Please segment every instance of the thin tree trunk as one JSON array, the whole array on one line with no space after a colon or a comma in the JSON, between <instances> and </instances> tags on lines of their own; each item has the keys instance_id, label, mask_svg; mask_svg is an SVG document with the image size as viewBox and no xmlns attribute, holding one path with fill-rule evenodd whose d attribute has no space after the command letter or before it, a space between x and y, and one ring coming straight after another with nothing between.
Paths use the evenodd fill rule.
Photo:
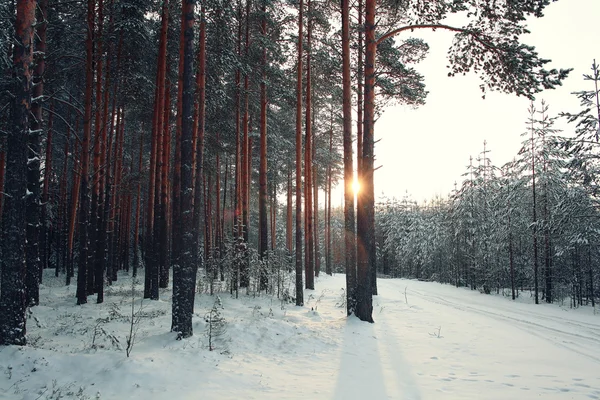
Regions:
<instances>
[{"instance_id":1,"label":"thin tree trunk","mask_svg":"<svg viewBox=\"0 0 600 400\"><path fill-rule=\"evenodd\" d=\"M305 204L305 244L306 248L305 253L305 269L306 289L310 289L314 290L314 243L312 193L312 139L312 106L311 69L311 52L312 30L312 17L311 19L312 5L311 0L307 0L307 38L306 61L306 86L305 129L306 133L305 140Z\"/></svg>"},{"instance_id":2,"label":"thin tree trunk","mask_svg":"<svg viewBox=\"0 0 600 400\"><path fill-rule=\"evenodd\" d=\"M296 298L296 306L303 306L303 292L302 259L302 77L303 37L303 0L299 0L297 59L296 106L296 125L295 129L296 137L296 205L295 228L295 266L296 274L295 278Z\"/></svg>"},{"instance_id":3,"label":"thin tree trunk","mask_svg":"<svg viewBox=\"0 0 600 400\"><path fill-rule=\"evenodd\" d=\"M43 129L42 100L44 93L44 82L46 47L46 37L48 6L48 0L39 0L38 5L40 17L37 23L36 35L38 39L35 51L38 56L36 68L34 76L37 80L34 85L33 95L37 100L32 103L32 113L34 116L31 126L31 130L34 131ZM49 256L49 221L47 221L47 204L49 200L49 190L52 167L52 128L54 107L54 103L52 103L48 121L46 145L46 152L44 172L44 185L42 190L41 205L40 229L39 233L40 237L39 253L40 257L39 272L39 282L42 282L43 269L48 268Z\"/></svg>"},{"instance_id":4,"label":"thin tree trunk","mask_svg":"<svg viewBox=\"0 0 600 400\"><path fill-rule=\"evenodd\" d=\"M167 85L166 96L164 104L164 108L162 144L161 143L162 150L160 189L159 238L159 250L159 267L155 282L160 288L167 288L169 280L169 206L168 182L169 172L169 162L170 154L168 150L171 139L169 120L170 119L171 99L169 85Z\"/></svg>"},{"instance_id":5,"label":"thin tree trunk","mask_svg":"<svg viewBox=\"0 0 600 400\"><path fill-rule=\"evenodd\" d=\"M364 77L363 70L363 57L364 53L363 40L363 32L362 28L363 22L363 0L358 0L358 24L359 28L358 33L357 68L357 153L357 177L359 182L361 181L362 161L363 126L363 81Z\"/></svg>"},{"instance_id":6,"label":"thin tree trunk","mask_svg":"<svg viewBox=\"0 0 600 400\"><path fill-rule=\"evenodd\" d=\"M135 217L134 238L134 242L133 249L134 253L132 277L135 278L137 275L137 271L139 264L139 232L140 224L141 200L141 181L143 166L143 158L144 130L140 128L140 144L138 164L138 183L137 188Z\"/></svg>"},{"instance_id":7,"label":"thin tree trunk","mask_svg":"<svg viewBox=\"0 0 600 400\"><path fill-rule=\"evenodd\" d=\"M44 175L44 183L42 191L41 204L41 234L40 238L41 260L41 264L39 272L39 282L42 283L42 274L43 270L49 267L50 249L50 226L51 222L48 219L48 211L47 209L50 198L49 194L52 174L53 154L53 113L51 112L48 119L45 162ZM54 103L52 103L51 110L54 111Z\"/></svg>"},{"instance_id":8,"label":"thin tree trunk","mask_svg":"<svg viewBox=\"0 0 600 400\"><path fill-rule=\"evenodd\" d=\"M332 186L332 172L331 161L329 161L327 169L327 187L326 210L325 232L326 264L326 274L332 275L331 254L331 208ZM329 143L329 158L332 159L333 149L333 106L332 106L330 118Z\"/></svg>"},{"instance_id":9,"label":"thin tree trunk","mask_svg":"<svg viewBox=\"0 0 600 400\"><path fill-rule=\"evenodd\" d=\"M6 140L7 142L5 134L0 134L0 228L2 223L2 217L4 194L5 171L6 161L6 146L7 148Z\"/></svg>"},{"instance_id":10,"label":"thin tree trunk","mask_svg":"<svg viewBox=\"0 0 600 400\"><path fill-rule=\"evenodd\" d=\"M204 138L205 134L205 103L206 61L206 26L204 10L204 6L202 6L200 16L198 61L196 81L198 110L198 119L194 124L194 129L197 129L196 147L193 149L196 153L196 158L195 170L193 224L192 228L193 232L193 253L196 265L200 265L200 233L201 231L200 222L202 210L201 204L202 197L203 163Z\"/></svg>"},{"instance_id":11,"label":"thin tree trunk","mask_svg":"<svg viewBox=\"0 0 600 400\"><path fill-rule=\"evenodd\" d=\"M538 275L538 254L537 231L537 207L536 203L535 170L535 159L534 138L534 134L535 130L533 124L533 116L534 110L532 104L531 113L532 117L531 126L531 140L532 174L532 187L533 209L533 220L532 224L533 232L534 265L534 286L535 304L539 304Z\"/></svg>"},{"instance_id":12,"label":"thin tree trunk","mask_svg":"<svg viewBox=\"0 0 600 400\"><path fill-rule=\"evenodd\" d=\"M344 196L344 232L346 276L347 314L350 315L356 312L356 288L357 284L356 269L356 245L355 226L354 193L352 189L352 185L354 177L353 171L352 150L352 138L351 95L350 54L349 13L349 0L342 0L341 8L342 18L342 51L343 73L343 136L344 158L344 183L345 187Z\"/></svg>"},{"instance_id":13,"label":"thin tree trunk","mask_svg":"<svg viewBox=\"0 0 600 400\"><path fill-rule=\"evenodd\" d=\"M313 204L314 213L313 211L314 254L315 266L314 270L315 272L315 276L318 277L320 272L320 258L319 235L319 215L318 187L318 177L317 170L313 168L313 197L314 195ZM312 159L315 160L316 156L316 140L313 140L312 153ZM314 119L315 113L313 113L313 121ZM313 105L314 108L314 102Z\"/></svg>"},{"instance_id":14,"label":"thin tree trunk","mask_svg":"<svg viewBox=\"0 0 600 400\"><path fill-rule=\"evenodd\" d=\"M292 233L293 229L292 208L293 203L292 180L292 174L291 167L289 167L287 179L286 214L286 249L289 255L291 256L293 249L293 244Z\"/></svg>"},{"instance_id":15,"label":"thin tree trunk","mask_svg":"<svg viewBox=\"0 0 600 400\"><path fill-rule=\"evenodd\" d=\"M71 138L70 126L67 126L66 138L65 143L63 164L59 187L59 205L58 228L59 232L57 260L55 273L55 277L58 277L61 269L66 272L67 258L68 217L67 184L69 157L69 145ZM70 114L67 118L70 123Z\"/></svg>"},{"instance_id":16,"label":"thin tree trunk","mask_svg":"<svg viewBox=\"0 0 600 400\"><path fill-rule=\"evenodd\" d=\"M266 45L263 44L261 62L262 77L260 85L260 157L259 180L259 255L265 264L267 262L268 246L267 188L267 103L266 80L267 54ZM261 10L262 10L261 27L261 33L265 39L267 34L266 15L266 5L265 0L263 0ZM268 282L267 272L263 266L260 275L260 290L266 290Z\"/></svg>"},{"instance_id":17,"label":"thin tree trunk","mask_svg":"<svg viewBox=\"0 0 600 400\"><path fill-rule=\"evenodd\" d=\"M82 151L78 151L77 146L74 146L73 152L74 156L73 177L73 181L71 197L71 206L69 222L68 237L67 271L66 276L66 286L70 285L71 279L74 275L74 243L77 217L78 213L81 182L81 155ZM79 119L77 116L75 126L75 133L76 137L75 142L81 149L82 143L77 139L77 134L79 131Z\"/></svg>"}]
</instances>

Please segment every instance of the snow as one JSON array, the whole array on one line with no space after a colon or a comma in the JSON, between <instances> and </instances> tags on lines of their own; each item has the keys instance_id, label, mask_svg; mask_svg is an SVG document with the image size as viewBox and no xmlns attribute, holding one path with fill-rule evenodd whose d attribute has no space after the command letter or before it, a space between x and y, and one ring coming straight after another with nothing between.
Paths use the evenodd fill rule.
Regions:
<instances>
[{"instance_id":1,"label":"snow","mask_svg":"<svg viewBox=\"0 0 600 400\"><path fill-rule=\"evenodd\" d=\"M533 305L529 293L514 302L500 295L489 295L441 284L406 280L378 279L380 296L374 297L374 324L363 323L354 317L347 318L339 303L343 297L344 275L322 276L316 279L316 291L305 290L306 305L300 308L273 297L241 295L236 300L226 292L221 294L227 335L215 342L216 351L208 351L205 316L215 303L215 298L204 294L196 298L193 337L178 342L170 331L170 289L160 290L161 301L143 301L140 309L141 283L136 288L135 310L139 318L135 345L129 358L125 354L131 308L131 279L121 274L117 283L106 289L104 304L97 305L93 295L84 306L75 306L75 286L65 287L47 271L40 295L40 306L32 308L28 318L28 347L0 347L0 399L7 399L276 399L577 399L600 399L600 318L590 306L574 310L556 305Z\"/></svg>"}]
</instances>

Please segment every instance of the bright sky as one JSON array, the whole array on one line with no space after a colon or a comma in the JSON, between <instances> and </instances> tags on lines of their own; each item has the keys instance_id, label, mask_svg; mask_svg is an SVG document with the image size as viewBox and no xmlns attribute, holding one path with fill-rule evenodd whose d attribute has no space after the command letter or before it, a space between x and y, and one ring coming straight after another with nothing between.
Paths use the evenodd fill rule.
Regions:
<instances>
[{"instance_id":1,"label":"bright sky","mask_svg":"<svg viewBox=\"0 0 600 400\"><path fill-rule=\"evenodd\" d=\"M429 94L426 105L416 109L399 106L387 109L375 126L375 140L382 139L375 146L376 166L383 165L375 174L375 193L378 198L382 193L389 197L402 197L407 190L417 202L432 198L436 195L447 196L456 181L460 184L471 155L475 159L483 149L483 141L487 141L488 154L494 164L499 166L515 157L519 149L527 115L528 99L488 91L485 101L481 97L478 78L474 75L448 79L446 53L453 35L443 31L419 33L430 45L430 55L416 68L424 75ZM535 46L541 57L553 59L547 68L574 68L564 85L556 90L543 92L537 96L538 101L543 98L549 103L551 115L563 111L579 111L579 102L571 92L591 89L582 79L582 73L589 73L594 57L600 62L600 23L600 0L562 0L547 7L544 18L531 20L528 26L532 33L521 38L526 43ZM572 131L572 127L561 124L562 128ZM337 197L341 200L341 191ZM340 201L334 197L334 203Z\"/></svg>"}]
</instances>

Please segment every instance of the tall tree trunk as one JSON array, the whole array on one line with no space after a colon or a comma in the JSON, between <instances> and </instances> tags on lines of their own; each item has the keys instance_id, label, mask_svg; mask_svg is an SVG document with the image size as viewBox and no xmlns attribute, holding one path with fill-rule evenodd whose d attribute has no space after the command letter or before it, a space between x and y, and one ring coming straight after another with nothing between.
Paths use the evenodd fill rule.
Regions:
<instances>
[{"instance_id":1,"label":"tall tree trunk","mask_svg":"<svg viewBox=\"0 0 600 400\"><path fill-rule=\"evenodd\" d=\"M241 233L241 210L242 202L241 198L242 194L241 189L242 170L241 137L241 71L239 65L236 69L235 81L236 87L235 102L236 106L235 120L236 136L235 177L235 213L234 230L236 239L240 237ZM238 0L237 7L238 28L236 44L236 53L239 59L241 58L242 24L242 11L241 0ZM235 291L237 288L239 276L235 278L234 287Z\"/></svg>"},{"instance_id":2,"label":"tall tree trunk","mask_svg":"<svg viewBox=\"0 0 600 400\"><path fill-rule=\"evenodd\" d=\"M159 234L158 240L159 252L159 264L158 273L156 277L156 284L161 288L167 288L169 280L169 226L169 197L168 190L169 164L170 152L168 151L171 140L170 127L169 123L171 106L170 85L167 85L166 94L164 105L163 130L161 147L163 149L161 154L162 158L160 165L161 166L160 191Z\"/></svg>"},{"instance_id":3,"label":"tall tree trunk","mask_svg":"<svg viewBox=\"0 0 600 400\"><path fill-rule=\"evenodd\" d=\"M537 215L536 192L535 158L534 137L534 122L533 117L535 112L532 103L531 108L531 114L532 118L531 123L531 135L532 179L533 217L532 223L533 235L534 264L534 288L535 304L539 304L538 274L538 252L537 229Z\"/></svg>"},{"instance_id":4,"label":"tall tree trunk","mask_svg":"<svg viewBox=\"0 0 600 400\"><path fill-rule=\"evenodd\" d=\"M363 62L364 49L363 44L363 32L362 28L363 22L363 0L358 0L357 9L358 7L358 24L359 28L358 33L357 68L357 153L357 177L359 182L361 181L362 161L363 126L363 81L364 77L363 70L364 67Z\"/></svg>"},{"instance_id":5,"label":"tall tree trunk","mask_svg":"<svg viewBox=\"0 0 600 400\"><path fill-rule=\"evenodd\" d=\"M312 173L313 179L313 209L314 209L313 213L314 253L315 266L314 270L315 272L315 276L318 277L320 272L320 258L319 235L319 213L318 190L319 186L317 170L314 168ZM316 156L316 140L313 140L312 153L312 159L315 160ZM316 114L313 112L313 121ZM314 120L313 123L314 126Z\"/></svg>"},{"instance_id":6,"label":"tall tree trunk","mask_svg":"<svg viewBox=\"0 0 600 400\"><path fill-rule=\"evenodd\" d=\"M159 238L154 238L155 208L155 201L156 183L158 180L159 172L157 165L160 161L158 158L160 133L163 127L164 98L166 71L167 40L169 16L169 4L168 0L164 0L162 5L161 16L161 27L159 43L159 50L157 64L157 71L155 101L154 107L149 181L147 200L147 212L145 241L146 252L145 250L146 265L145 274L144 297L147 298L156 297L159 288L153 288L153 281L152 276L158 268L157 252L155 250L155 241Z\"/></svg>"},{"instance_id":7,"label":"tall tree trunk","mask_svg":"<svg viewBox=\"0 0 600 400\"><path fill-rule=\"evenodd\" d=\"M183 85L182 108L181 170L181 208L179 214L179 226L174 232L174 241L179 240L181 245L176 247L180 253L174 258L178 261L173 268L173 297L177 297L177 301L173 303L172 314L172 331L178 332L179 336L183 338L189 337L193 334L192 319L194 307L194 301L197 266L192 255L193 247L193 233L191 228L193 208L192 178L193 150L191 146L193 139L193 112L194 94L193 67L194 5L193 0L183 0L182 9L184 51ZM175 209L176 215L179 210Z\"/></svg>"},{"instance_id":8,"label":"tall tree trunk","mask_svg":"<svg viewBox=\"0 0 600 400\"><path fill-rule=\"evenodd\" d=\"M71 135L70 124L67 128L66 137L64 148L64 156L61 177L60 176L58 228L59 233L58 244L57 261L56 265L55 276L59 277L59 271L62 270L66 272L67 256L68 219L67 182L69 159L69 144L71 140ZM67 119L70 123L70 114Z\"/></svg>"},{"instance_id":9,"label":"tall tree trunk","mask_svg":"<svg viewBox=\"0 0 600 400\"><path fill-rule=\"evenodd\" d=\"M76 134L75 145L73 151L74 156L73 177L73 182L71 196L71 205L69 221L68 236L66 286L70 285L71 279L74 275L74 243L77 217L78 213L81 182L81 148L82 144L77 135L79 131L79 118L77 116L75 126L75 136ZM77 149L77 144L79 144L79 149Z\"/></svg>"},{"instance_id":10,"label":"tall tree trunk","mask_svg":"<svg viewBox=\"0 0 600 400\"><path fill-rule=\"evenodd\" d=\"M267 100L266 83L267 53L266 45L263 43L261 62L261 71L262 77L260 85L260 154L259 181L259 255L263 263L267 264L268 244L267 187ZM265 41L267 35L266 12L266 5L265 0L263 0L261 8L262 12L261 23L261 33ZM260 290L266 290L268 282L266 267L263 266L260 270Z\"/></svg>"},{"instance_id":11,"label":"tall tree trunk","mask_svg":"<svg viewBox=\"0 0 600 400\"><path fill-rule=\"evenodd\" d=\"M45 21L47 14L47 2L43 0L39 5L43 21L36 30L37 43L35 44L36 64L34 71L32 90L30 130L28 136L27 194L25 200L27 209L26 214L27 223L26 232L27 237L26 250L26 257L27 273L26 277L27 297L27 303L31 306L39 304L39 287L42 264L39 249L41 229L40 199L41 195L40 179L41 153L41 135L43 128L42 103L43 99L46 44L46 31L47 25Z\"/></svg>"},{"instance_id":12,"label":"tall tree trunk","mask_svg":"<svg viewBox=\"0 0 600 400\"><path fill-rule=\"evenodd\" d=\"M202 209L201 205L202 195L203 154L205 130L205 103L206 61L206 23L205 18L204 7L202 4L200 15L198 57L197 74L196 72L197 107L198 113L195 119L194 126L196 138L194 150L195 152L194 191L193 230L193 254L196 265L200 265L200 234L201 230L200 223Z\"/></svg>"},{"instance_id":13,"label":"tall tree trunk","mask_svg":"<svg viewBox=\"0 0 600 400\"><path fill-rule=\"evenodd\" d=\"M2 223L2 216L4 193L5 172L6 160L6 137L4 134L0 134L0 228Z\"/></svg>"},{"instance_id":14,"label":"tall tree trunk","mask_svg":"<svg viewBox=\"0 0 600 400\"><path fill-rule=\"evenodd\" d=\"M103 69L103 25L104 19L103 0L98 0L97 15L97 28L95 40L95 58L96 74L95 81L96 85L95 100L93 160L91 199L90 242L88 281L87 289L89 295L96 293L98 289L96 279L101 272L102 264L99 246L100 237L103 233L100 232L101 215L100 204L103 191L101 187L102 175L104 172L104 167L101 163L102 153L102 148L106 144L102 142L102 132L106 130L101 125L101 119L103 115L102 107Z\"/></svg>"},{"instance_id":15,"label":"tall tree trunk","mask_svg":"<svg viewBox=\"0 0 600 400\"><path fill-rule=\"evenodd\" d=\"M508 236L509 244L509 254L510 276L511 284L512 300L515 300L516 296L515 295L515 280L514 261L513 240L511 218L511 213L510 190L510 183L508 183L509 191L508 196L508 222L509 238Z\"/></svg>"},{"instance_id":16,"label":"tall tree trunk","mask_svg":"<svg viewBox=\"0 0 600 400\"><path fill-rule=\"evenodd\" d=\"M293 249L293 241L292 237L293 225L292 213L293 199L292 172L291 167L288 167L287 181L286 210L286 249L289 256L291 256Z\"/></svg>"},{"instance_id":17,"label":"tall tree trunk","mask_svg":"<svg viewBox=\"0 0 600 400\"><path fill-rule=\"evenodd\" d=\"M327 195L325 207L326 207L325 236L326 275L332 275L331 254L331 208L332 186L332 170L331 161L329 161L327 169ZM329 143L329 158L332 159L333 149L333 106L332 106L330 118Z\"/></svg>"},{"instance_id":18,"label":"tall tree trunk","mask_svg":"<svg viewBox=\"0 0 600 400\"><path fill-rule=\"evenodd\" d=\"M26 206L22 200L26 196L27 184L28 141L32 83L30 66L33 60L33 43L36 0L18 0L15 24L15 43L13 49L13 92L12 129L7 136L5 199L5 207L11 211L3 214L2 231L2 257L0 301L0 345L26 345L26 293L25 280L26 270L25 255L26 229Z\"/></svg>"},{"instance_id":19,"label":"tall tree trunk","mask_svg":"<svg viewBox=\"0 0 600 400\"><path fill-rule=\"evenodd\" d=\"M221 145L219 132L218 129L215 136L217 151L216 149L215 162L215 231L214 256L216 264L221 264L217 261L221 258L221 235L222 231L221 220L221 171L220 152L219 148Z\"/></svg>"},{"instance_id":20,"label":"tall tree trunk","mask_svg":"<svg viewBox=\"0 0 600 400\"><path fill-rule=\"evenodd\" d=\"M362 183L357 202L357 273L356 304L356 316L363 321L373 322L372 313L372 271L375 267L374 211L374 188L373 181L375 102L375 55L376 51L375 28L375 10L376 0L366 0L365 27L366 50L365 59L364 116L363 149L362 169L361 174Z\"/></svg>"},{"instance_id":21,"label":"tall tree trunk","mask_svg":"<svg viewBox=\"0 0 600 400\"><path fill-rule=\"evenodd\" d=\"M299 1L297 60L296 105L296 124L295 128L296 140L296 204L295 227L295 264L296 274L295 278L296 296L296 306L303 306L303 299L302 254L302 77L303 37L303 0Z\"/></svg>"},{"instance_id":22,"label":"tall tree trunk","mask_svg":"<svg viewBox=\"0 0 600 400\"><path fill-rule=\"evenodd\" d=\"M305 129L306 133L305 138L305 183L305 229L305 270L306 288L314 290L314 243L312 195L312 121L311 115L312 111L311 64L312 17L311 19L312 5L311 0L307 0L307 37L306 60L306 86Z\"/></svg>"},{"instance_id":23,"label":"tall tree trunk","mask_svg":"<svg viewBox=\"0 0 600 400\"><path fill-rule=\"evenodd\" d=\"M181 216L181 195L182 191L181 180L181 171L182 165L181 157L182 135L182 107L184 84L183 80L184 62L184 39L185 21L182 17L180 25L179 55L178 60L178 75L176 108L178 111L176 121L174 162L173 185L173 198L172 203L174 211L172 216ZM176 248L182 245L179 240L174 240L173 245L172 260L175 265L179 263L178 257L184 250ZM173 228L178 221L173 221ZM192 140L194 143L193 132L192 130ZM193 164L196 157L193 157L192 162ZM175 232L172 232L172 236L175 237ZM177 2L173 3L175 7Z\"/></svg>"},{"instance_id":24,"label":"tall tree trunk","mask_svg":"<svg viewBox=\"0 0 600 400\"><path fill-rule=\"evenodd\" d=\"M77 304L79 305L87 303L87 284L89 245L89 238L88 231L90 207L89 190L89 166L90 162L89 158L92 123L93 78L94 80L93 67L93 38L95 14L95 0L87 0L87 35L85 47L86 47L86 76L84 106L83 134L81 154L81 183L80 192L79 223L79 252L77 286Z\"/></svg>"},{"instance_id":25,"label":"tall tree trunk","mask_svg":"<svg viewBox=\"0 0 600 400\"><path fill-rule=\"evenodd\" d=\"M54 103L52 103L51 110L48 121L45 158L44 177L44 182L42 190L41 205L41 229L40 234L41 264L39 272L39 281L42 282L42 273L44 269L49 267L50 249L50 230L51 222L48 218L48 212L47 208L50 200L50 187L52 174L53 154L53 119ZM58 266L58 258L56 261Z\"/></svg>"},{"instance_id":26,"label":"tall tree trunk","mask_svg":"<svg viewBox=\"0 0 600 400\"><path fill-rule=\"evenodd\" d=\"M44 93L44 82L46 46L46 37L48 6L48 0L39 0L38 5L40 16L37 23L36 35L38 39L35 52L38 56L34 78L38 80L34 83L33 95L36 99L32 105L32 111L34 118L32 122L32 131L43 129L42 100ZM40 249L39 282L42 283L42 275L43 269L48 268L49 250L49 228L50 223L47 219L47 204L49 200L49 190L52 167L52 126L54 107L54 102L51 107L51 111L49 115L47 131L45 164L44 171L44 184L42 192L41 202L40 231Z\"/></svg>"},{"instance_id":27,"label":"tall tree trunk","mask_svg":"<svg viewBox=\"0 0 600 400\"><path fill-rule=\"evenodd\" d=\"M251 171L249 162L251 155L251 151L249 135L249 75L247 71L244 75L244 112L242 125L243 129L242 162L243 162L242 173L242 235L246 248L248 245L249 213L249 184ZM250 20L251 0L246 0L245 25L245 34L244 57L247 63L249 61L250 41ZM240 287L249 287L249 261L245 257L244 260L240 265Z\"/></svg>"},{"instance_id":28,"label":"tall tree trunk","mask_svg":"<svg viewBox=\"0 0 600 400\"><path fill-rule=\"evenodd\" d=\"M138 163L138 180L136 200L135 220L134 235L134 242L133 249L134 253L132 277L135 278L137 275L137 271L139 264L139 235L141 208L141 180L143 168L143 152L144 136L143 134L144 130L142 127L140 130L140 145Z\"/></svg>"},{"instance_id":29,"label":"tall tree trunk","mask_svg":"<svg viewBox=\"0 0 600 400\"><path fill-rule=\"evenodd\" d=\"M350 52L349 11L349 0L342 0L341 6L342 20L342 47L343 77L343 136L344 158L344 227L345 231L344 236L345 249L347 310L348 316L356 312L356 288L357 284L356 269L356 245L355 226L354 193L352 187L354 176L353 172L352 149L352 138L351 93Z\"/></svg>"}]
</instances>

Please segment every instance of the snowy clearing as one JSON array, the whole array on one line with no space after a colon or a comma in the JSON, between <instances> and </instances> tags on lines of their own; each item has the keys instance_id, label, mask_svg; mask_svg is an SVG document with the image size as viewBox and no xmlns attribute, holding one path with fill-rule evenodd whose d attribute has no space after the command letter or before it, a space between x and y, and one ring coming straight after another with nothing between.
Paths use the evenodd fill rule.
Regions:
<instances>
[{"instance_id":1,"label":"snowy clearing","mask_svg":"<svg viewBox=\"0 0 600 400\"><path fill-rule=\"evenodd\" d=\"M238 399L531 399L600 399L600 318L590 307L573 310L555 305L532 305L528 296L515 303L501 296L487 295L446 285L408 280L378 279L380 295L374 298L374 324L363 323L354 318L347 319L339 303L343 297L344 275L317 277L315 291L305 291L306 307L300 308L267 296L233 298L227 293L220 294L223 306L221 313L226 321L226 333L215 341L215 351L208 351L205 316L216 300L208 295L197 296L193 338L177 341L170 331L170 290L161 291L161 301L144 301L140 313L141 284L136 289L135 310L139 318L136 340L130 359L125 353L131 310L131 281L126 275L106 291L105 304L97 305L91 295L85 306L75 306L74 287L65 287L48 274L41 290L41 305L32 309L28 318L28 347L0 347L0 399Z\"/></svg>"}]
</instances>

